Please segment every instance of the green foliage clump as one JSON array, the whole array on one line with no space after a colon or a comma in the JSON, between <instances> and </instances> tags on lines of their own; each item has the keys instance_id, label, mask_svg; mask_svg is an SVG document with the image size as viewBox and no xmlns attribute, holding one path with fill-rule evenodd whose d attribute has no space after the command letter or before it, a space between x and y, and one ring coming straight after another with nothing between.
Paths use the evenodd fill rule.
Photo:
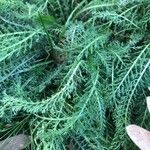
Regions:
<instances>
[{"instance_id":1,"label":"green foliage clump","mask_svg":"<svg viewBox=\"0 0 150 150\"><path fill-rule=\"evenodd\" d=\"M3 139L23 131L31 136L32 141L30 149L44 150L55 149L74 150L78 149L101 150L116 150L125 149L123 150L137 149L128 138L125 131L125 127L131 123L135 123L148 129L150 124L148 118L146 107L145 97L149 94L147 88L150 83L150 38L149 34L150 24L150 1L148 0L83 0L19 0L0 0L0 99L0 118L1 122L0 127L0 137Z\"/></svg>"}]
</instances>

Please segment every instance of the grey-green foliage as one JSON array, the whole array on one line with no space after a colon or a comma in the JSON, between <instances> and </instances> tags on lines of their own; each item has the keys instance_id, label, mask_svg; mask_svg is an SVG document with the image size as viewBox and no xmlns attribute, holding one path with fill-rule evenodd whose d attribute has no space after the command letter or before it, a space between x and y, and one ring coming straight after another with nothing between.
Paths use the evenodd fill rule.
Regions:
<instances>
[{"instance_id":1,"label":"grey-green foliage","mask_svg":"<svg viewBox=\"0 0 150 150\"><path fill-rule=\"evenodd\" d=\"M0 117L3 124L12 122L13 118L17 119L18 114L28 118L28 124L25 122L21 129L25 129L32 137L31 149L95 149L101 150L110 149L129 149L134 148L131 142L127 137L124 127L130 123L136 123L148 128L149 123L144 106L150 79L149 77L150 67L149 18L150 12L149 13L150 2L146 0L141 1L137 0L132 1L116 0L109 1L89 0L68 1L56 0L39 1L35 0L29 1L12 0L8 1L2 0L0 8L0 35L1 39L0 44L0 87L1 91L0 112ZM48 24L45 20L52 17L56 19L54 25ZM39 15L42 16L39 22Z\"/></svg>"}]
</instances>

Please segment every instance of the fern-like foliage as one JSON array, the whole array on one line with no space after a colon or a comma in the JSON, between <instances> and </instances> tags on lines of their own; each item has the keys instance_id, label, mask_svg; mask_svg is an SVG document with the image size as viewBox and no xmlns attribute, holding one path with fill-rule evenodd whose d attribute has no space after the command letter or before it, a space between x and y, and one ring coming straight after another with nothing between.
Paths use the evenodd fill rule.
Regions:
<instances>
[{"instance_id":1,"label":"fern-like foliage","mask_svg":"<svg viewBox=\"0 0 150 150\"><path fill-rule=\"evenodd\" d=\"M116 150L123 149L127 150L132 149L136 149L126 135L125 128L129 123L136 123L147 128L149 124L147 113L145 109L145 98L148 93L147 87L150 86L150 45L149 28L150 26L149 13L150 2L147 0L134 0L130 1L126 0L116 0L112 1L104 0L65 0L33 0L29 1L25 0L2 0L0 3L0 89L0 121L1 119L0 134L1 138L8 137L11 130L15 135L19 132L26 132L31 135L32 139L30 149L45 150L52 149L77 150L75 149L104 150L109 149ZM13 125L9 129L4 125L8 123Z\"/></svg>"}]
</instances>

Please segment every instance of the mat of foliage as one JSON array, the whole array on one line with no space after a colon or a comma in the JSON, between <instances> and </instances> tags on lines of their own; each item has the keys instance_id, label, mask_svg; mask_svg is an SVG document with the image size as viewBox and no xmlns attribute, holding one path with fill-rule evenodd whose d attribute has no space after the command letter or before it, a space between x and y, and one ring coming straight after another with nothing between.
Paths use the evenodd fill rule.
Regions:
<instances>
[{"instance_id":1,"label":"mat of foliage","mask_svg":"<svg viewBox=\"0 0 150 150\"><path fill-rule=\"evenodd\" d=\"M29 134L32 138L32 143L29 149L44 150L124 150L137 149L129 139L124 129L128 124L133 123L148 129L150 128L149 115L146 106L146 96L150 94L147 87L150 86L150 0L29 0L0 0L0 140L21 133Z\"/></svg>"}]
</instances>

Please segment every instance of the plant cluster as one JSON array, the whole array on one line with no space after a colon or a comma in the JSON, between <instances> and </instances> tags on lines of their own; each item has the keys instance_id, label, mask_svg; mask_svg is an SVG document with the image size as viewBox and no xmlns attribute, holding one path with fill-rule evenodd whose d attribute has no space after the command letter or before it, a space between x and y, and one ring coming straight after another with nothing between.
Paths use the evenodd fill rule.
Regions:
<instances>
[{"instance_id":1,"label":"plant cluster","mask_svg":"<svg viewBox=\"0 0 150 150\"><path fill-rule=\"evenodd\" d=\"M1 139L24 132L30 135L32 140L30 149L43 150L88 150L116 150L125 149L123 150L137 149L128 138L124 128L129 124L135 123L149 130L150 121L146 107L146 96L149 95L147 87L150 86L150 16L150 0L29 0L0 0L0 99L0 135Z\"/></svg>"}]
</instances>

